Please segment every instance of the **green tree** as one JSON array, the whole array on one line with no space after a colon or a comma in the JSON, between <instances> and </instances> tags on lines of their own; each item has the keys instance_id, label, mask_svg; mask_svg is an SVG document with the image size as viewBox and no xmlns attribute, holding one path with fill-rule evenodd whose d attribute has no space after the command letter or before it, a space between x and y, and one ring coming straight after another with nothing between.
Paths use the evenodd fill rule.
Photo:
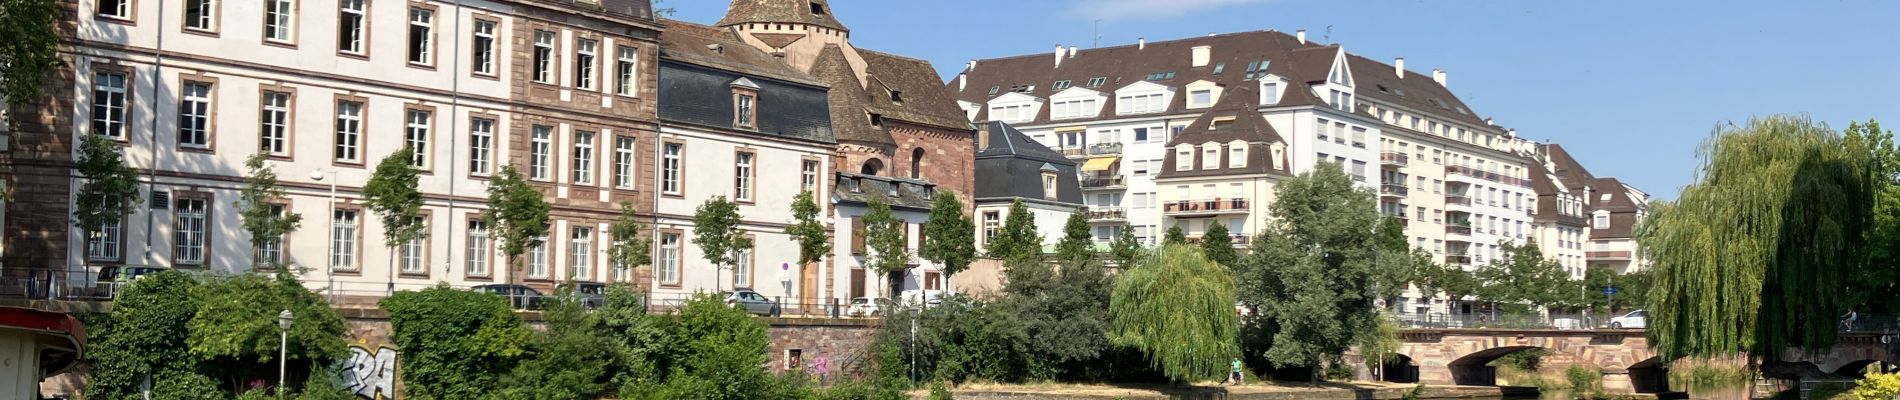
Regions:
<instances>
[{"instance_id":1,"label":"green tree","mask_svg":"<svg viewBox=\"0 0 1900 400\"><path fill-rule=\"evenodd\" d=\"M1864 123L1852 123L1844 132L1850 144L1871 152L1876 188L1873 222L1866 235L1868 248L1864 252L1867 258L1865 265L1852 280L1856 287L1851 290L1858 298L1850 303L1862 313L1877 315L1890 315L1900 311L1900 146L1896 145L1891 131L1883 130L1877 120Z\"/></svg>"},{"instance_id":2,"label":"green tree","mask_svg":"<svg viewBox=\"0 0 1900 400\"><path fill-rule=\"evenodd\" d=\"M85 135L81 140L80 151L75 168L84 182L76 195L73 222L75 226L90 235L96 235L104 225L120 223L124 217L136 211L140 201L137 172L125 163L121 144L103 136L95 135Z\"/></svg>"},{"instance_id":3,"label":"green tree","mask_svg":"<svg viewBox=\"0 0 1900 400\"><path fill-rule=\"evenodd\" d=\"M1116 342L1139 350L1147 355L1151 365L1175 381L1190 381L1217 377L1226 371L1227 362L1239 353L1235 340L1240 330L1234 307L1236 296L1235 282L1227 269L1209 260L1196 249L1182 245L1168 245L1159 249L1132 268L1128 268L1117 279L1112 293L1110 335Z\"/></svg>"},{"instance_id":4,"label":"green tree","mask_svg":"<svg viewBox=\"0 0 1900 400\"><path fill-rule=\"evenodd\" d=\"M1501 255L1476 271L1477 278L1483 283L1478 292L1480 297L1496 305L1511 308L1518 312L1531 311L1528 307L1547 306L1576 298L1567 289L1576 287L1557 261L1543 257L1540 249L1534 244L1517 244L1507 241L1502 241L1497 244Z\"/></svg>"},{"instance_id":5,"label":"green tree","mask_svg":"<svg viewBox=\"0 0 1900 400\"><path fill-rule=\"evenodd\" d=\"M936 263L944 269L947 278L963 271L973 262L977 253L975 242L975 226L971 219L963 213L963 204L950 192L938 192L932 207L932 211L925 227L925 239L918 256Z\"/></svg>"},{"instance_id":6,"label":"green tree","mask_svg":"<svg viewBox=\"0 0 1900 400\"><path fill-rule=\"evenodd\" d=\"M1432 262L1432 256L1418 251L1413 257L1424 259L1418 271L1418 278L1415 282L1423 295L1429 297L1441 294L1447 296L1448 306L1455 314L1459 308L1458 304L1466 297L1476 295L1482 285L1473 272L1465 270L1462 266L1453 264L1441 264Z\"/></svg>"},{"instance_id":7,"label":"green tree","mask_svg":"<svg viewBox=\"0 0 1900 400\"><path fill-rule=\"evenodd\" d=\"M1028 211L1026 205L1019 199L1013 203L1001 229L989 242L988 253L991 257L1007 261L1014 260L1039 258L1042 254L1042 238L1039 234L1032 215Z\"/></svg>"},{"instance_id":8,"label":"green tree","mask_svg":"<svg viewBox=\"0 0 1900 400\"><path fill-rule=\"evenodd\" d=\"M208 278L190 288L188 295L197 308L187 324L189 334L186 340L191 355L201 363L200 371L212 372L223 382L241 382L246 378L255 377L257 372L274 369L280 350L280 330L277 320L280 311L290 310L294 318L288 334L288 357L291 364L307 367L328 365L348 355L343 337L348 328L343 318L319 295L306 289L301 282L287 271L278 270L274 276L252 273L233 276ZM229 386L230 391L242 391L245 387Z\"/></svg>"},{"instance_id":9,"label":"green tree","mask_svg":"<svg viewBox=\"0 0 1900 400\"><path fill-rule=\"evenodd\" d=\"M267 164L267 154L257 153L248 158L245 164L249 172L237 204L243 226L249 234L254 254L253 261L256 266L267 268L283 267L283 238L301 227L301 215L276 202L286 198L285 190L279 185L274 169ZM261 250L269 246L279 249L273 256Z\"/></svg>"},{"instance_id":10,"label":"green tree","mask_svg":"<svg viewBox=\"0 0 1900 400\"><path fill-rule=\"evenodd\" d=\"M1314 380L1319 379L1320 366L1341 365L1340 357L1351 345L1364 342L1363 335L1374 334L1379 314L1374 302L1381 294L1378 285L1391 270L1379 262L1379 221L1375 197L1369 190L1358 188L1343 171L1333 168L1320 168L1280 183L1270 212L1278 218L1270 222L1238 269L1241 303L1261 310L1255 323L1275 327L1260 334L1271 334L1271 347L1265 350L1264 356L1276 366L1312 366Z\"/></svg>"},{"instance_id":11,"label":"green tree","mask_svg":"<svg viewBox=\"0 0 1900 400\"><path fill-rule=\"evenodd\" d=\"M1064 225L1064 235L1055 246L1056 256L1055 260L1065 267L1091 261L1096 257L1088 214L1084 211L1078 210L1070 214Z\"/></svg>"},{"instance_id":12,"label":"green tree","mask_svg":"<svg viewBox=\"0 0 1900 400\"><path fill-rule=\"evenodd\" d=\"M445 285L429 289L399 292L380 301L380 307L389 314L392 331L390 338L402 351L401 377L407 398L428 399L454 399L479 398L500 388L500 378L510 371L526 350L530 332L512 311L506 299L495 295L451 288Z\"/></svg>"},{"instance_id":13,"label":"green tree","mask_svg":"<svg viewBox=\"0 0 1900 400\"><path fill-rule=\"evenodd\" d=\"M654 387L663 382L665 372L671 370L672 355L680 348L671 332L673 321L666 316L648 314L644 295L629 284L608 285L605 295L605 304L593 313L599 317L599 335L608 339L609 343L602 348L614 352L619 363L609 372L612 388L624 398L630 399L643 388Z\"/></svg>"},{"instance_id":14,"label":"green tree","mask_svg":"<svg viewBox=\"0 0 1900 400\"><path fill-rule=\"evenodd\" d=\"M694 218L694 236L693 243L701 249L702 257L714 267L716 273L728 267L736 267L736 261L741 254L753 247L753 242L740 229L742 218L736 204L722 195L708 200L697 208ZM715 282L715 289L723 290L723 283Z\"/></svg>"},{"instance_id":15,"label":"green tree","mask_svg":"<svg viewBox=\"0 0 1900 400\"><path fill-rule=\"evenodd\" d=\"M1119 232L1110 247L1110 255L1116 266L1120 268L1127 268L1135 264L1139 259L1143 257L1146 250L1135 236L1132 226L1125 224L1120 227Z\"/></svg>"},{"instance_id":16,"label":"green tree","mask_svg":"<svg viewBox=\"0 0 1900 400\"><path fill-rule=\"evenodd\" d=\"M1364 335L1359 335L1359 342L1355 344L1359 355L1363 358L1365 366L1376 374L1383 375L1383 370L1382 366L1395 359L1401 349L1402 343L1400 335L1400 327L1397 320L1391 315L1381 315L1375 322L1374 331Z\"/></svg>"},{"instance_id":17,"label":"green tree","mask_svg":"<svg viewBox=\"0 0 1900 400\"><path fill-rule=\"evenodd\" d=\"M880 199L873 199L869 202L867 211L863 216L865 244L870 253L864 266L886 279L892 274L906 270L909 263L908 240L905 223L895 217L890 207ZM877 285L881 294L886 285L881 281Z\"/></svg>"},{"instance_id":18,"label":"green tree","mask_svg":"<svg viewBox=\"0 0 1900 400\"><path fill-rule=\"evenodd\" d=\"M1208 259L1229 268L1233 268L1239 260L1239 256L1234 247L1233 238L1230 234L1228 228L1216 221L1212 223L1203 236L1200 247Z\"/></svg>"},{"instance_id":19,"label":"green tree","mask_svg":"<svg viewBox=\"0 0 1900 400\"><path fill-rule=\"evenodd\" d=\"M681 308L672 327L674 337L679 338L676 361L664 384L643 393L637 393L629 398L684 398L713 400L773 398L789 398L792 394L761 367L768 362L769 341L766 324L739 309L726 305L721 298L710 295L700 295L686 302Z\"/></svg>"},{"instance_id":20,"label":"green tree","mask_svg":"<svg viewBox=\"0 0 1900 400\"><path fill-rule=\"evenodd\" d=\"M650 265L652 260L650 254L651 240L641 235L647 229L640 221L634 206L631 202L621 202L621 214L615 222L609 228L609 234L613 244L609 249L609 258L616 267L631 270L641 266Z\"/></svg>"},{"instance_id":21,"label":"green tree","mask_svg":"<svg viewBox=\"0 0 1900 400\"><path fill-rule=\"evenodd\" d=\"M378 215L383 228L385 246L390 250L390 269L389 292L395 292L396 256L398 246L426 238L426 225L421 216L423 199L419 191L419 173L415 167L414 150L406 147L381 160L369 180L362 189L366 208Z\"/></svg>"},{"instance_id":22,"label":"green tree","mask_svg":"<svg viewBox=\"0 0 1900 400\"><path fill-rule=\"evenodd\" d=\"M1016 315L1028 337L1036 338L1024 344L1028 378L1035 380L1078 379L1103 355L1112 349L1106 333L1108 328L1110 294L1114 289L1102 266L1085 252L1080 256L1065 256L1058 260L1061 269L1052 269L1051 264L1040 260L1019 259L1009 263L1005 270L1006 275L1002 305L1011 313ZM1076 242L1074 236L1064 238L1063 243Z\"/></svg>"},{"instance_id":23,"label":"green tree","mask_svg":"<svg viewBox=\"0 0 1900 400\"><path fill-rule=\"evenodd\" d=\"M116 297L107 330L91 333L96 341L87 349L85 356L92 368L85 393L87 399L139 399L143 382L150 377L157 391L182 390L168 388L186 384L190 390L208 388L209 393L219 393L215 381L207 385L191 384L197 380L209 381L208 377L197 374L197 357L192 356L187 340L191 335L187 324L198 310L190 295L197 282L184 272L163 271L137 280Z\"/></svg>"},{"instance_id":24,"label":"green tree","mask_svg":"<svg viewBox=\"0 0 1900 400\"><path fill-rule=\"evenodd\" d=\"M791 224L784 231L798 244L800 251L798 261L802 268L810 268L832 252L830 236L824 224L819 220L821 210L815 200L812 192L807 191L799 194L794 201L792 207L794 218Z\"/></svg>"},{"instance_id":25,"label":"green tree","mask_svg":"<svg viewBox=\"0 0 1900 400\"><path fill-rule=\"evenodd\" d=\"M1179 225L1171 226L1166 232L1162 243L1163 245L1188 244L1187 239L1183 231Z\"/></svg>"},{"instance_id":26,"label":"green tree","mask_svg":"<svg viewBox=\"0 0 1900 400\"><path fill-rule=\"evenodd\" d=\"M1864 260L1866 232L1872 224L1876 186L1874 152L1804 117L1775 116L1751 120L1746 126L1720 126L1701 149L1696 181L1682 189L1676 202L1651 206L1648 218L1638 224L1636 237L1656 269L1648 303L1651 342L1665 359L1689 356L1723 356L1743 350L1772 361L1792 346L1819 352L1833 345L1838 319L1857 297L1850 283Z\"/></svg>"},{"instance_id":27,"label":"green tree","mask_svg":"<svg viewBox=\"0 0 1900 400\"><path fill-rule=\"evenodd\" d=\"M491 179L487 192L487 211L482 217L499 249L505 256L511 282L519 275L515 263L529 248L546 245L540 239L548 235L550 225L549 216L551 208L540 191L529 184L512 165L506 165Z\"/></svg>"},{"instance_id":28,"label":"green tree","mask_svg":"<svg viewBox=\"0 0 1900 400\"><path fill-rule=\"evenodd\" d=\"M1407 241L1405 231L1406 224L1404 219L1386 216L1380 223L1376 239L1378 251L1376 255L1377 269L1381 273L1375 274L1375 295L1391 303L1401 296L1411 282L1420 280L1421 270L1432 267L1433 257L1421 249L1414 249Z\"/></svg>"},{"instance_id":29,"label":"green tree","mask_svg":"<svg viewBox=\"0 0 1900 400\"><path fill-rule=\"evenodd\" d=\"M58 2L39 0L0 0L0 36L7 39L0 42L0 93L5 96L0 102L8 106L20 106L41 98L48 77L63 64L58 57L59 38L56 30L62 9ZM0 107L1 112L9 107Z\"/></svg>"},{"instance_id":30,"label":"green tree","mask_svg":"<svg viewBox=\"0 0 1900 400\"><path fill-rule=\"evenodd\" d=\"M1592 267L1586 270L1585 278L1579 282L1581 287L1569 295L1581 296L1580 305L1613 315L1629 310L1645 308L1651 270L1645 270L1624 274L1617 274L1613 269L1606 267ZM1612 287L1616 288L1617 293L1613 295L1605 295L1604 290Z\"/></svg>"},{"instance_id":31,"label":"green tree","mask_svg":"<svg viewBox=\"0 0 1900 400\"><path fill-rule=\"evenodd\" d=\"M502 390L492 399L497 400L571 399L596 399L609 390L610 367L620 364L619 353L601 350L613 347L611 337L602 334L599 316L582 309L582 299L568 289L547 300L542 309L545 329L534 333L527 343L527 354L512 371L501 379Z\"/></svg>"}]
</instances>

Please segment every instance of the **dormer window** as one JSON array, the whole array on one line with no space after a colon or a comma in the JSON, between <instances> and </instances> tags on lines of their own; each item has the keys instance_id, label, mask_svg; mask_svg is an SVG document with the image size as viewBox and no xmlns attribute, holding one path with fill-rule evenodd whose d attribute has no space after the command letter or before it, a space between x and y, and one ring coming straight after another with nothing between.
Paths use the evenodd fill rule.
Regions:
<instances>
[{"instance_id":1,"label":"dormer window","mask_svg":"<svg viewBox=\"0 0 1900 400\"><path fill-rule=\"evenodd\" d=\"M904 102L901 91L893 90L889 90L891 100L895 103L899 103L900 104Z\"/></svg>"},{"instance_id":2,"label":"dormer window","mask_svg":"<svg viewBox=\"0 0 1900 400\"><path fill-rule=\"evenodd\" d=\"M1119 96L1118 103L1119 114L1136 114L1155 113L1164 111L1167 107L1166 95L1161 93L1127 96Z\"/></svg>"},{"instance_id":3,"label":"dormer window","mask_svg":"<svg viewBox=\"0 0 1900 400\"><path fill-rule=\"evenodd\" d=\"M1201 169L1206 170L1212 170L1220 168L1220 160L1221 146L1217 144L1206 144L1202 146L1202 156Z\"/></svg>"},{"instance_id":4,"label":"dormer window","mask_svg":"<svg viewBox=\"0 0 1900 400\"><path fill-rule=\"evenodd\" d=\"M1155 72L1148 75L1146 79L1148 81L1160 81L1171 80L1176 77L1176 73L1173 71L1163 71L1159 72Z\"/></svg>"},{"instance_id":5,"label":"dormer window","mask_svg":"<svg viewBox=\"0 0 1900 400\"><path fill-rule=\"evenodd\" d=\"M1100 87L1104 85L1107 77L1095 77L1090 79L1087 83L1087 87L1094 88Z\"/></svg>"},{"instance_id":6,"label":"dormer window","mask_svg":"<svg viewBox=\"0 0 1900 400\"><path fill-rule=\"evenodd\" d=\"M810 5L811 13L815 15L825 15L826 13L825 5L817 2L811 2Z\"/></svg>"},{"instance_id":7,"label":"dormer window","mask_svg":"<svg viewBox=\"0 0 1900 400\"><path fill-rule=\"evenodd\" d=\"M1247 146L1243 143L1229 144L1229 162L1228 164L1230 168L1243 168L1247 166Z\"/></svg>"},{"instance_id":8,"label":"dormer window","mask_svg":"<svg viewBox=\"0 0 1900 400\"><path fill-rule=\"evenodd\" d=\"M733 95L734 125L741 128L757 128L757 118L758 98L760 87L745 77L734 81L731 85Z\"/></svg>"},{"instance_id":9,"label":"dormer window","mask_svg":"<svg viewBox=\"0 0 1900 400\"><path fill-rule=\"evenodd\" d=\"M882 127L883 119L882 115L878 113L868 113L869 123L874 127Z\"/></svg>"},{"instance_id":10,"label":"dormer window","mask_svg":"<svg viewBox=\"0 0 1900 400\"><path fill-rule=\"evenodd\" d=\"M1188 145L1180 145L1176 151L1176 171L1191 171L1194 167L1194 156L1193 147Z\"/></svg>"},{"instance_id":11,"label":"dormer window","mask_svg":"<svg viewBox=\"0 0 1900 400\"><path fill-rule=\"evenodd\" d=\"M1198 108L1211 106L1213 101L1213 91L1210 89L1203 89L1199 90L1190 91L1190 99L1191 107Z\"/></svg>"},{"instance_id":12,"label":"dormer window","mask_svg":"<svg viewBox=\"0 0 1900 400\"><path fill-rule=\"evenodd\" d=\"M1222 117L1211 120L1209 128L1210 131L1226 129L1232 127L1236 120L1234 117Z\"/></svg>"},{"instance_id":13,"label":"dormer window","mask_svg":"<svg viewBox=\"0 0 1900 400\"><path fill-rule=\"evenodd\" d=\"M1352 112L1353 102L1353 94L1344 91L1336 90L1332 90L1330 99L1332 107L1341 111Z\"/></svg>"},{"instance_id":14,"label":"dormer window","mask_svg":"<svg viewBox=\"0 0 1900 400\"><path fill-rule=\"evenodd\" d=\"M1049 171L1045 171L1041 173L1041 178L1043 189L1044 198L1048 200L1056 200L1058 196L1058 178L1055 172Z\"/></svg>"},{"instance_id":15,"label":"dormer window","mask_svg":"<svg viewBox=\"0 0 1900 400\"><path fill-rule=\"evenodd\" d=\"M1062 80L1060 81L1056 81L1052 86L1052 90L1057 90L1057 91L1069 89L1072 85L1071 80Z\"/></svg>"}]
</instances>

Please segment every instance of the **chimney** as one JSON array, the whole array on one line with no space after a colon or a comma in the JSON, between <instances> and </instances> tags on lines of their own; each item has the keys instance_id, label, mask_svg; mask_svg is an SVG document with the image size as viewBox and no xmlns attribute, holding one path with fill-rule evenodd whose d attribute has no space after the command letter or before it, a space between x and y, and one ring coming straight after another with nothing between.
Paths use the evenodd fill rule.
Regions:
<instances>
[{"instance_id":1,"label":"chimney","mask_svg":"<svg viewBox=\"0 0 1900 400\"><path fill-rule=\"evenodd\" d=\"M1138 50L1145 50L1146 41L1144 36L1144 38L1138 38Z\"/></svg>"},{"instance_id":2,"label":"chimney","mask_svg":"<svg viewBox=\"0 0 1900 400\"><path fill-rule=\"evenodd\" d=\"M958 80L959 92L964 91L967 87L967 73L958 75Z\"/></svg>"},{"instance_id":3,"label":"chimney","mask_svg":"<svg viewBox=\"0 0 1900 400\"><path fill-rule=\"evenodd\" d=\"M1399 78L1404 79L1406 70L1405 67L1405 59L1402 57L1400 57L1395 60L1395 72Z\"/></svg>"},{"instance_id":4,"label":"chimney","mask_svg":"<svg viewBox=\"0 0 1900 400\"><path fill-rule=\"evenodd\" d=\"M1074 46L1070 46L1068 56L1069 58L1073 58L1077 55L1078 51L1078 47Z\"/></svg>"},{"instance_id":5,"label":"chimney","mask_svg":"<svg viewBox=\"0 0 1900 400\"><path fill-rule=\"evenodd\" d=\"M1442 86L1446 86L1448 77L1446 72L1441 69L1433 69L1433 80Z\"/></svg>"},{"instance_id":6,"label":"chimney","mask_svg":"<svg viewBox=\"0 0 1900 400\"><path fill-rule=\"evenodd\" d=\"M1198 68L1207 66L1211 60L1211 51L1212 47L1208 45L1201 46L1197 46L1192 49L1192 67Z\"/></svg>"},{"instance_id":7,"label":"chimney","mask_svg":"<svg viewBox=\"0 0 1900 400\"><path fill-rule=\"evenodd\" d=\"M968 72L973 72L977 65L977 61L976 60L972 60L967 63L966 70Z\"/></svg>"},{"instance_id":8,"label":"chimney","mask_svg":"<svg viewBox=\"0 0 1900 400\"><path fill-rule=\"evenodd\" d=\"M1301 29L1296 31L1296 36L1300 44L1303 45L1307 44L1307 39L1306 30Z\"/></svg>"},{"instance_id":9,"label":"chimney","mask_svg":"<svg viewBox=\"0 0 1900 400\"><path fill-rule=\"evenodd\" d=\"M1057 43L1054 55L1055 55L1055 67L1059 68L1061 65L1064 58L1064 54L1067 49L1063 46Z\"/></svg>"},{"instance_id":10,"label":"chimney","mask_svg":"<svg viewBox=\"0 0 1900 400\"><path fill-rule=\"evenodd\" d=\"M989 146L989 129L990 123L978 123L979 131L977 137L977 150L979 151L986 150Z\"/></svg>"}]
</instances>

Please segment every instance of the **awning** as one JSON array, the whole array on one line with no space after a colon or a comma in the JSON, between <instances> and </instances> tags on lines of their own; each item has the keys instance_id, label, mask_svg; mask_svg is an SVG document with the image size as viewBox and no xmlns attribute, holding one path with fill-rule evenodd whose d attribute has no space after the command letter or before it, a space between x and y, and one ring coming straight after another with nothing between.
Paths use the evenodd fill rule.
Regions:
<instances>
[{"instance_id":1,"label":"awning","mask_svg":"<svg viewBox=\"0 0 1900 400\"><path fill-rule=\"evenodd\" d=\"M1119 157L1100 157L1088 160L1081 169L1084 171L1106 171L1110 169L1119 161Z\"/></svg>"}]
</instances>

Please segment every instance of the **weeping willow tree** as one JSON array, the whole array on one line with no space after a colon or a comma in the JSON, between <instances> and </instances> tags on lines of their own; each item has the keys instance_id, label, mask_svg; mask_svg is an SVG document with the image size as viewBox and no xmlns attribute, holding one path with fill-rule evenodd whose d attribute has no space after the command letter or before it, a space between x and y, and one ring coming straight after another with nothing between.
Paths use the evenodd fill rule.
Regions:
<instances>
[{"instance_id":1,"label":"weeping willow tree","mask_svg":"<svg viewBox=\"0 0 1900 400\"><path fill-rule=\"evenodd\" d=\"M1226 268L1206 258L1200 250L1188 245L1165 245L1119 276L1112 292L1110 310L1112 317L1109 336L1118 343L1138 349L1147 355L1151 365L1176 381L1190 381L1220 377L1238 351L1236 340L1239 325L1234 306L1236 297L1235 283Z\"/></svg>"},{"instance_id":2,"label":"weeping willow tree","mask_svg":"<svg viewBox=\"0 0 1900 400\"><path fill-rule=\"evenodd\" d=\"M1854 296L1843 289L1860 263L1865 230L1870 225L1874 183L1868 150L1803 117L1775 116L1751 120L1746 127L1719 127L1698 153L1701 160L1694 182L1683 189L1677 202L1654 204L1635 235L1656 269L1650 296L1650 338L1664 358L1732 355L1743 352L1772 361L1790 347L1820 353L1833 345L1839 316L1844 313Z\"/></svg>"}]
</instances>

